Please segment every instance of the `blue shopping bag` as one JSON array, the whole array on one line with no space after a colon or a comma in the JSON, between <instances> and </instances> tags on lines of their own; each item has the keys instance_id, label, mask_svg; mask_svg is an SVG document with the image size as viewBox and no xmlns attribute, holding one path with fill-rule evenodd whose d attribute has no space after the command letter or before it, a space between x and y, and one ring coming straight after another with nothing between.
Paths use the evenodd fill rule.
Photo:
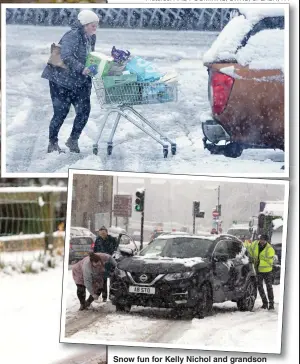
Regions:
<instances>
[{"instance_id":1,"label":"blue shopping bag","mask_svg":"<svg viewBox=\"0 0 300 364\"><path fill-rule=\"evenodd\" d=\"M171 90L167 85L163 84L156 84L158 85L153 84L153 85L150 84L148 85L143 86L142 97L143 102L151 104L152 103L161 103L173 101L174 97L173 93L169 90Z\"/></svg>"},{"instance_id":2,"label":"blue shopping bag","mask_svg":"<svg viewBox=\"0 0 300 364\"><path fill-rule=\"evenodd\" d=\"M140 57L133 57L126 65L126 70L132 73L137 75L137 81L140 82L153 82L159 80L163 75L158 72L154 67L151 62L149 62Z\"/></svg>"}]
</instances>

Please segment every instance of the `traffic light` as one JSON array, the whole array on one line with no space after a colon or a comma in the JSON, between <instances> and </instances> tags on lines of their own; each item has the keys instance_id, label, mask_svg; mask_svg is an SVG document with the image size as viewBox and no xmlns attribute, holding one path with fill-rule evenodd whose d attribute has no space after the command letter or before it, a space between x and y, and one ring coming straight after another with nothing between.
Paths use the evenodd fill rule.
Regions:
<instances>
[{"instance_id":1,"label":"traffic light","mask_svg":"<svg viewBox=\"0 0 300 364\"><path fill-rule=\"evenodd\" d=\"M197 218L204 218L205 216L205 212L203 211L199 211L196 215Z\"/></svg>"},{"instance_id":2,"label":"traffic light","mask_svg":"<svg viewBox=\"0 0 300 364\"><path fill-rule=\"evenodd\" d=\"M198 201L194 201L193 204L193 212L196 217L197 213L198 215L200 211L200 202Z\"/></svg>"},{"instance_id":3,"label":"traffic light","mask_svg":"<svg viewBox=\"0 0 300 364\"><path fill-rule=\"evenodd\" d=\"M142 190L140 189L136 191L135 209L135 211L139 212L143 212L144 210L145 192L145 190Z\"/></svg>"}]
</instances>

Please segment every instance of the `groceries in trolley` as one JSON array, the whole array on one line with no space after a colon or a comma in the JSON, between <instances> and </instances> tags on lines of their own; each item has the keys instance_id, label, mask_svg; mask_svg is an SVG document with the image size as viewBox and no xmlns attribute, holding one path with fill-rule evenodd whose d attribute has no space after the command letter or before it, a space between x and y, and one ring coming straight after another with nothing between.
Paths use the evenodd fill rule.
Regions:
<instances>
[{"instance_id":1,"label":"groceries in trolley","mask_svg":"<svg viewBox=\"0 0 300 364\"><path fill-rule=\"evenodd\" d=\"M160 103L176 101L177 95L177 74L173 72L163 74L157 70L151 62L147 61L140 57L136 56L131 56L131 52L118 49L114 46L111 52L111 57L98 52L91 52L88 56L86 65L91 71L94 78L102 81L105 92L105 104L127 104L131 105Z\"/></svg>"}]
</instances>

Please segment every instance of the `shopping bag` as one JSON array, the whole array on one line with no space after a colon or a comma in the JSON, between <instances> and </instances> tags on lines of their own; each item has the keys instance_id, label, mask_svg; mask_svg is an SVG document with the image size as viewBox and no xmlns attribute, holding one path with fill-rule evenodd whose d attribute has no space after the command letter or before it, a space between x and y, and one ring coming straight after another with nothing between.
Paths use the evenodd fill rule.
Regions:
<instances>
[{"instance_id":1,"label":"shopping bag","mask_svg":"<svg viewBox=\"0 0 300 364\"><path fill-rule=\"evenodd\" d=\"M138 82L153 82L159 80L163 75L157 71L151 63L147 61L140 57L132 57L134 58L130 59L126 65L126 70L133 74L136 74Z\"/></svg>"}]
</instances>

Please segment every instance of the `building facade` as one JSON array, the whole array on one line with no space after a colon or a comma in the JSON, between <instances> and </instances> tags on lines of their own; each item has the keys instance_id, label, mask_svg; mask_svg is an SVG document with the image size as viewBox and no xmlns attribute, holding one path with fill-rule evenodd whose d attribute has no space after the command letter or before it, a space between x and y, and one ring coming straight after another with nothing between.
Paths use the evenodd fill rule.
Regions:
<instances>
[{"instance_id":1,"label":"building facade","mask_svg":"<svg viewBox=\"0 0 300 364\"><path fill-rule=\"evenodd\" d=\"M107 227L111 226L112 220L112 206L113 184L113 176L102 176L77 174L73 176L72 206L71 217L71 225L76 226L85 227L94 232L104 225Z\"/></svg>"}]
</instances>

